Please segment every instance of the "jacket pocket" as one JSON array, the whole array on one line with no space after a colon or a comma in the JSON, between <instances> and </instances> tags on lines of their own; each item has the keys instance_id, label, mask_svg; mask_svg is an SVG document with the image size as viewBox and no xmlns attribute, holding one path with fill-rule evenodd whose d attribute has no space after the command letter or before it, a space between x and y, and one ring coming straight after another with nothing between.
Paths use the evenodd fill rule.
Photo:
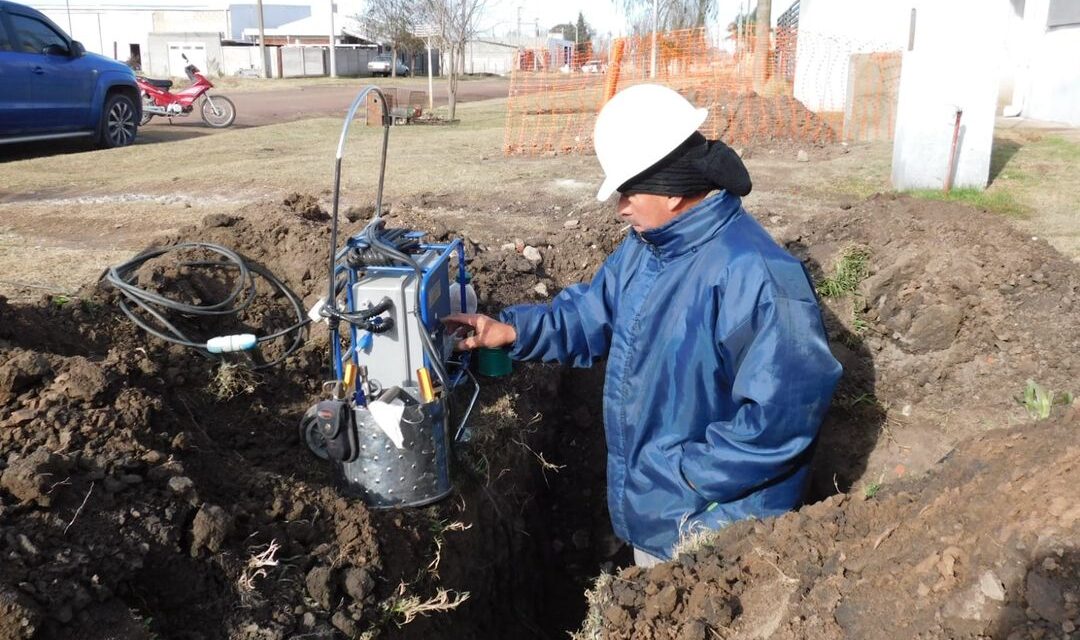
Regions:
<instances>
[{"instance_id":1,"label":"jacket pocket","mask_svg":"<svg viewBox=\"0 0 1080 640\"><path fill-rule=\"evenodd\" d=\"M665 458L668 464L670 476L681 489L688 503L693 504L695 514L706 508L710 501L707 497L701 494L686 477L682 470L682 464L683 454L682 445L677 445L665 451Z\"/></svg>"}]
</instances>

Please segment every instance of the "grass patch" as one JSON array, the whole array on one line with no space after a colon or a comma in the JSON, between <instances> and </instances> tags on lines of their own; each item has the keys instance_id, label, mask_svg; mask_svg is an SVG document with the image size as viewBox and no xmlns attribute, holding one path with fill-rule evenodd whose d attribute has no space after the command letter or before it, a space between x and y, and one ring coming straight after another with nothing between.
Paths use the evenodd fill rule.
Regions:
<instances>
[{"instance_id":1,"label":"grass patch","mask_svg":"<svg viewBox=\"0 0 1080 640\"><path fill-rule=\"evenodd\" d=\"M1063 161L1075 165L1080 163L1080 144L1065 139L1059 136L1048 136L1033 144L1032 146L1045 153L1049 159Z\"/></svg>"},{"instance_id":2,"label":"grass patch","mask_svg":"<svg viewBox=\"0 0 1080 640\"><path fill-rule=\"evenodd\" d=\"M837 179L830 187L830 192L842 194L861 200L868 198L877 193L885 192L890 190L887 181L878 176L852 175L847 175Z\"/></svg>"},{"instance_id":3,"label":"grass patch","mask_svg":"<svg viewBox=\"0 0 1080 640\"><path fill-rule=\"evenodd\" d=\"M817 287L817 293L823 297L840 297L847 294L856 292L859 285L869 274L869 263L870 251L866 247L852 246L844 250L835 264L833 275L822 280Z\"/></svg>"},{"instance_id":4,"label":"grass patch","mask_svg":"<svg viewBox=\"0 0 1080 640\"><path fill-rule=\"evenodd\" d=\"M1058 392L1046 388L1032 380L1028 379L1021 400L1032 419L1037 421L1049 418L1054 406L1059 405L1069 406L1073 401L1073 395L1069 392Z\"/></svg>"},{"instance_id":5,"label":"grass patch","mask_svg":"<svg viewBox=\"0 0 1080 640\"><path fill-rule=\"evenodd\" d=\"M978 208L1013 217L1024 217L1026 213L1024 206L1008 190L983 190L972 188L958 188L952 190L947 194L940 190L928 189L918 189L905 192L911 196L931 200L962 203Z\"/></svg>"}]
</instances>

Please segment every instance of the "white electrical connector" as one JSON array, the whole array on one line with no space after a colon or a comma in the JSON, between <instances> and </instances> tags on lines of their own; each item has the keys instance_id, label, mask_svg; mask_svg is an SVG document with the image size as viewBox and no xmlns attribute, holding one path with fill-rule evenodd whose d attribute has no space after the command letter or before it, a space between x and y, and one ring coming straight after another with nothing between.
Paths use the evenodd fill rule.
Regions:
<instances>
[{"instance_id":1,"label":"white electrical connector","mask_svg":"<svg viewBox=\"0 0 1080 640\"><path fill-rule=\"evenodd\" d=\"M327 298L321 298L308 310L307 315L313 324L319 322L328 323L328 318L321 314L327 303Z\"/></svg>"},{"instance_id":2,"label":"white electrical connector","mask_svg":"<svg viewBox=\"0 0 1080 640\"><path fill-rule=\"evenodd\" d=\"M236 335L221 336L210 339L206 344L206 350L211 353L220 353L242 351L250 350L256 346L257 340L255 334L234 334Z\"/></svg>"}]
</instances>

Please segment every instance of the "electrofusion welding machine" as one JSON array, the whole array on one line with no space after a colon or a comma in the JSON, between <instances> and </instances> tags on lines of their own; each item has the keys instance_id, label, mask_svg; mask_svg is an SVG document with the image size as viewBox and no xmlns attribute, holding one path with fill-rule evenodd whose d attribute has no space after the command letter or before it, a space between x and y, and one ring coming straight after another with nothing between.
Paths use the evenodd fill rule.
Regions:
<instances>
[{"instance_id":1,"label":"electrofusion welding machine","mask_svg":"<svg viewBox=\"0 0 1080 640\"><path fill-rule=\"evenodd\" d=\"M457 309L471 311L472 294L465 269L464 245L459 238L446 243L424 243L422 231L386 228L382 213L382 196L390 119L383 94L371 85L357 95L347 115L337 149L335 168L328 293L309 313L311 318L329 323L332 381L328 383L332 394L309 409L300 423L301 438L316 456L332 462L342 488L374 507L422 506L436 501L451 493L450 462L452 445L461 438L480 389L469 368L469 353L454 351L454 337L440 320ZM338 249L337 234L341 165L346 135L356 110L372 92L382 105L383 140L375 213L367 226Z\"/></svg>"}]
</instances>

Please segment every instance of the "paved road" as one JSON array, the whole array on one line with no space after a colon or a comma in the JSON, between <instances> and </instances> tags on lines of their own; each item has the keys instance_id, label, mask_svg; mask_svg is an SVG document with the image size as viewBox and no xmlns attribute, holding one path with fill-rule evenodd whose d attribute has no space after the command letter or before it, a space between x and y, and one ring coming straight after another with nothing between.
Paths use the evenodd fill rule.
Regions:
<instances>
[{"instance_id":1,"label":"paved road","mask_svg":"<svg viewBox=\"0 0 1080 640\"><path fill-rule=\"evenodd\" d=\"M330 86L310 86L276 90L228 94L227 90L223 90L237 105L237 126L257 126L319 116L343 116L360 89L376 80L368 78L358 78L355 84ZM509 80L500 78L462 81L458 86L458 103L475 101L508 96ZM405 81L397 81L396 86L426 93L427 83L425 79L418 78ZM446 81L437 79L434 85L435 102L436 106L447 103Z\"/></svg>"}]
</instances>

